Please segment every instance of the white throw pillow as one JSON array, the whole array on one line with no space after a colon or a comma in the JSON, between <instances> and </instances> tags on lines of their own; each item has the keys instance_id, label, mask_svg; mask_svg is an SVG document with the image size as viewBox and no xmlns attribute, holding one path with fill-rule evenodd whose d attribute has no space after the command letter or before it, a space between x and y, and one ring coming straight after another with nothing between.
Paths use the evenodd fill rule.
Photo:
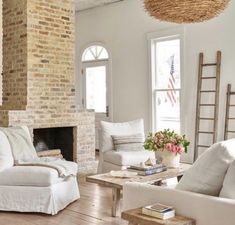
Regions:
<instances>
[{"instance_id":1,"label":"white throw pillow","mask_svg":"<svg viewBox=\"0 0 235 225\"><path fill-rule=\"evenodd\" d=\"M14 161L12 153L10 144L5 134L1 131L0 132L0 171L1 171L8 168L12 167L14 165Z\"/></svg>"},{"instance_id":2,"label":"white throw pillow","mask_svg":"<svg viewBox=\"0 0 235 225\"><path fill-rule=\"evenodd\" d=\"M234 199L235 199L235 161L233 161L228 169L228 170L225 176L222 189L221 190L219 197Z\"/></svg>"},{"instance_id":3,"label":"white throw pillow","mask_svg":"<svg viewBox=\"0 0 235 225\"><path fill-rule=\"evenodd\" d=\"M207 150L203 153L193 165L185 174L180 181L176 188L177 189L205 194L207 195L218 196L222 187L223 181L227 170L230 164L235 158L235 138L230 140L214 144Z\"/></svg>"},{"instance_id":4,"label":"white throw pillow","mask_svg":"<svg viewBox=\"0 0 235 225\"><path fill-rule=\"evenodd\" d=\"M119 123L113 123L102 121L101 122L101 131L100 148L102 152L103 152L115 149L114 148L112 137L112 135L130 135L139 133L144 134L144 123L143 119L139 119L134 121Z\"/></svg>"},{"instance_id":5,"label":"white throw pillow","mask_svg":"<svg viewBox=\"0 0 235 225\"><path fill-rule=\"evenodd\" d=\"M114 149L117 151L137 151L144 150L143 144L145 139L144 134L139 133L141 134L125 135L112 135L113 142L114 146Z\"/></svg>"}]
</instances>

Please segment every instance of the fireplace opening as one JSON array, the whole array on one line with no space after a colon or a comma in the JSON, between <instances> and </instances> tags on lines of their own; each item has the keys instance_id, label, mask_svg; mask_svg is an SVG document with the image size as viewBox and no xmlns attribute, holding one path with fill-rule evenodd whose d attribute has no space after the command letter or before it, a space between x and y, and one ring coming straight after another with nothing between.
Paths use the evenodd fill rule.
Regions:
<instances>
[{"instance_id":1,"label":"fireplace opening","mask_svg":"<svg viewBox=\"0 0 235 225\"><path fill-rule=\"evenodd\" d=\"M35 129L33 130L34 140L34 145L37 152L42 151L56 149L60 149L63 156L66 160L73 161L73 149L74 147L73 142L74 144L73 135L73 127L63 127L61 128L49 128Z\"/></svg>"}]
</instances>

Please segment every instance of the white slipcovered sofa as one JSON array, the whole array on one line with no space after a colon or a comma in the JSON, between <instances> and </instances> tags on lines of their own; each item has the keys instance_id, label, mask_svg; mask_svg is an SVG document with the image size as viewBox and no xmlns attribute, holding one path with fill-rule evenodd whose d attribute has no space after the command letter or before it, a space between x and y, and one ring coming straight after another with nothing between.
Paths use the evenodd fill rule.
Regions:
<instances>
[{"instance_id":1,"label":"white slipcovered sofa","mask_svg":"<svg viewBox=\"0 0 235 225\"><path fill-rule=\"evenodd\" d=\"M190 192L173 189L169 188L150 185L146 184L136 183L128 183L124 185L123 195L124 199L124 210L140 207L158 202L164 204L173 206L176 209L176 213L196 220L196 225L231 225L235 224L235 200L211 196Z\"/></svg>"},{"instance_id":2,"label":"white slipcovered sofa","mask_svg":"<svg viewBox=\"0 0 235 225\"><path fill-rule=\"evenodd\" d=\"M215 144L204 153L185 174L179 183L175 188L163 187L155 186L147 184L135 183L126 183L123 190L124 206L124 210L140 207L158 202L175 207L175 209L177 214L195 219L197 225L231 225L235 224L235 139L231 139L231 140Z\"/></svg>"},{"instance_id":3,"label":"white slipcovered sofa","mask_svg":"<svg viewBox=\"0 0 235 225\"><path fill-rule=\"evenodd\" d=\"M14 161L11 146L5 133L0 130L0 210L3 211L32 212L37 212L55 215L61 210L64 209L67 205L76 200L80 197L78 188L77 179L75 176L64 178L59 177L58 172L54 169L46 167L36 166L14 166ZM30 134L27 127L21 127L26 131L30 138Z\"/></svg>"},{"instance_id":4,"label":"white slipcovered sofa","mask_svg":"<svg viewBox=\"0 0 235 225\"><path fill-rule=\"evenodd\" d=\"M121 135L119 136L129 135L142 134L144 137L144 123L143 119L138 119L136 120L127 122L117 123L113 123L102 121L101 120L100 141L99 139L100 147L100 155L98 169L98 173L104 173L109 172L112 170L122 170L127 168L128 166L138 164L147 160L150 158L155 160L155 156L154 152L151 152L143 149L139 150L133 150L127 149L120 151L116 151L113 144L112 135Z\"/></svg>"}]
</instances>

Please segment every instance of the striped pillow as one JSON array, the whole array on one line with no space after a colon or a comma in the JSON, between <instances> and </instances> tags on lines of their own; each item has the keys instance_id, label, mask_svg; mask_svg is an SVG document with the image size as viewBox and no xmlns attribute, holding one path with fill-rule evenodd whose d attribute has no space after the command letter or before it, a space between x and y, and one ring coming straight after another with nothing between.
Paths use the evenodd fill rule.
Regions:
<instances>
[{"instance_id":1,"label":"striped pillow","mask_svg":"<svg viewBox=\"0 0 235 225\"><path fill-rule=\"evenodd\" d=\"M113 142L114 146L114 149L117 151L137 151L145 149L143 147L143 146L145 139L144 135L140 133L139 134L127 135L121 135L123 136L117 135L112 135Z\"/></svg>"}]
</instances>

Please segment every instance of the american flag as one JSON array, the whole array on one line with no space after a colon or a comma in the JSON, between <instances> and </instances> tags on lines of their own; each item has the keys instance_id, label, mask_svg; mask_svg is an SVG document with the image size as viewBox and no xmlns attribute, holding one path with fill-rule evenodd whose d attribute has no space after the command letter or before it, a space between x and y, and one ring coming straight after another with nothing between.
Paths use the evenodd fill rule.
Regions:
<instances>
[{"instance_id":1,"label":"american flag","mask_svg":"<svg viewBox=\"0 0 235 225\"><path fill-rule=\"evenodd\" d=\"M174 57L176 56L172 55L169 60L170 70L170 72L168 82L168 88L172 90L167 91L167 95L168 101L169 99L172 105L173 108L177 101L176 91L174 90L175 88L176 81L174 76L175 70L174 65L175 67L174 62Z\"/></svg>"}]
</instances>

